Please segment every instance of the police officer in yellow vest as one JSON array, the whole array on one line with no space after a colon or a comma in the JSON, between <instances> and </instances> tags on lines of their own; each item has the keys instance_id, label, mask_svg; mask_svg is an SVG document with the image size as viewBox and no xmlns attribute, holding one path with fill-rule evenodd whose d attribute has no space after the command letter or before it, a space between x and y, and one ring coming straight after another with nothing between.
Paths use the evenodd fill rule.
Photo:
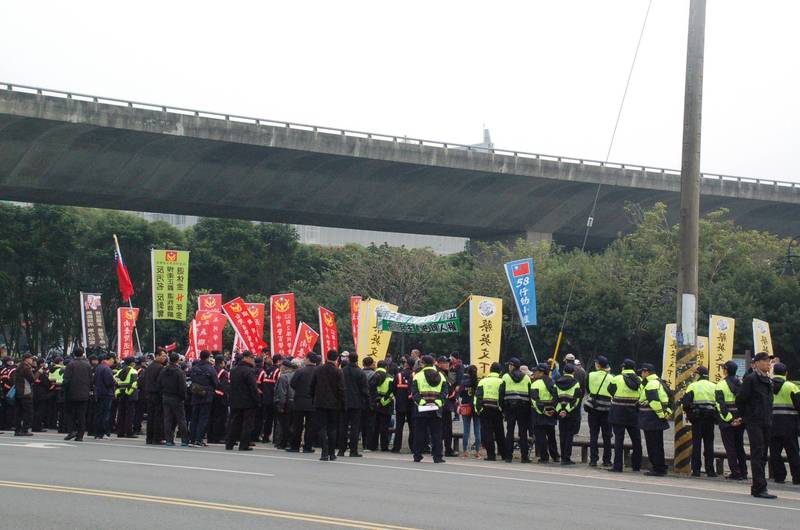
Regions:
<instances>
[{"instance_id":1,"label":"police officer in yellow vest","mask_svg":"<svg viewBox=\"0 0 800 530\"><path fill-rule=\"evenodd\" d=\"M502 413L502 409L499 399L499 391L502 381L500 374L502 370L502 364L495 362L490 366L490 373L481 379L477 386L475 396L475 410L480 419L481 434L482 442L486 450L487 455L483 460L490 461L496 461L496 447L501 459L504 459L504 449L505 445Z\"/></svg>"},{"instance_id":2,"label":"police officer in yellow vest","mask_svg":"<svg viewBox=\"0 0 800 530\"><path fill-rule=\"evenodd\" d=\"M531 383L527 374L520 371L521 365L519 358L511 358L507 365L507 372L501 377L502 381L499 391L499 397L506 421L506 430L504 454L504 461L509 463L513 461L514 438L515 427L517 427L521 454L521 462L530 464L529 453L528 432L530 427L531 413L530 391Z\"/></svg>"},{"instance_id":3,"label":"police officer in yellow vest","mask_svg":"<svg viewBox=\"0 0 800 530\"><path fill-rule=\"evenodd\" d=\"M65 365L62 357L55 357L54 362L51 366L48 375L48 379L50 383L52 407L48 419L48 427L53 428L57 428L59 433L66 433L64 421L64 406L65 402L63 390L63 384Z\"/></svg>"},{"instance_id":4,"label":"police officer in yellow vest","mask_svg":"<svg viewBox=\"0 0 800 530\"><path fill-rule=\"evenodd\" d=\"M533 372L533 381L531 385L532 423L539 464L548 464L551 458L555 463L560 461L555 433L555 426L557 422L556 405L557 388L549 375L550 368L547 362L537 364Z\"/></svg>"},{"instance_id":5,"label":"police officer in yellow vest","mask_svg":"<svg viewBox=\"0 0 800 530\"><path fill-rule=\"evenodd\" d=\"M786 380L787 368L783 363L778 363L773 366L773 391L774 395L773 406L773 418L769 450L769 461L772 477L776 483L784 483L786 479L786 469L782 460L782 451L786 451L792 478L792 483L800 486L800 455L798 449L798 431L800 427L800 388L792 382Z\"/></svg>"},{"instance_id":6,"label":"police officer in yellow vest","mask_svg":"<svg viewBox=\"0 0 800 530\"><path fill-rule=\"evenodd\" d=\"M444 463L442 452L442 418L444 402L449 392L449 386L437 369L433 366L434 360L431 355L424 355L422 359L423 369L416 373L412 382L412 395L416 408L414 446L414 461L419 462L423 459L422 452L427 437L430 441L434 463Z\"/></svg>"},{"instance_id":7,"label":"police officer in yellow vest","mask_svg":"<svg viewBox=\"0 0 800 530\"><path fill-rule=\"evenodd\" d=\"M601 433L603 440L603 457L602 462L604 467L611 467L611 427L608 421L608 415L611 405L611 395L608 390L608 386L614 377L610 372L609 360L603 356L597 356L595 363L595 370L588 373L586 395L584 402L584 409L588 414L590 457L589 466L597 467L599 457L598 440Z\"/></svg>"},{"instance_id":8,"label":"police officer in yellow vest","mask_svg":"<svg viewBox=\"0 0 800 530\"><path fill-rule=\"evenodd\" d=\"M632 444L631 466L634 471L640 471L642 458L641 435L638 424L638 409L640 394L641 380L634 370L636 364L631 359L624 359L621 373L614 378L607 388L612 396L611 407L609 413L609 422L612 426L614 439L614 457L613 466L609 471L618 472L623 472L623 457L625 433L627 432Z\"/></svg>"},{"instance_id":9,"label":"police officer in yellow vest","mask_svg":"<svg viewBox=\"0 0 800 530\"><path fill-rule=\"evenodd\" d=\"M682 402L684 410L692 426L692 455L691 460L692 476L699 477L701 468L701 446L707 477L717 477L714 467L714 450L715 422L717 414L716 409L715 384L710 382L708 378L709 373L707 368L703 366L698 366L695 371L697 379L689 385L684 395Z\"/></svg>"},{"instance_id":10,"label":"police officer in yellow vest","mask_svg":"<svg viewBox=\"0 0 800 530\"><path fill-rule=\"evenodd\" d=\"M132 356L124 359L124 366L116 373L115 378L116 387L115 396L117 399L117 436L120 438L134 438L137 436L133 434L133 424L135 408L135 404L138 397L138 388L137 373L133 366L135 360Z\"/></svg>"},{"instance_id":11,"label":"police officer in yellow vest","mask_svg":"<svg viewBox=\"0 0 800 530\"><path fill-rule=\"evenodd\" d=\"M384 359L377 362L378 367L370 381L370 385L374 387L373 393L376 397L375 407L376 417L376 427L371 444L374 448L380 445L380 450L384 452L389 451L389 429L394 406L394 382L392 377L387 372L387 363Z\"/></svg>"},{"instance_id":12,"label":"police officer in yellow vest","mask_svg":"<svg viewBox=\"0 0 800 530\"><path fill-rule=\"evenodd\" d=\"M578 381L575 377L575 364L565 364L564 373L555 383L557 391L557 398L556 413L558 417L561 458L561 465L572 465L576 464L571 460L574 435L579 431L581 422L581 403L583 395L583 391Z\"/></svg>"},{"instance_id":13,"label":"police officer in yellow vest","mask_svg":"<svg viewBox=\"0 0 800 530\"><path fill-rule=\"evenodd\" d=\"M668 395L652 364L644 363L642 367L641 376L643 380L643 385L640 392L639 415L639 426L644 432L646 445L651 466L651 471L644 473L649 476L665 476L668 470L665 460L663 432L669 428L669 420L672 416L672 410L670 406Z\"/></svg>"},{"instance_id":14,"label":"police officer in yellow vest","mask_svg":"<svg viewBox=\"0 0 800 530\"><path fill-rule=\"evenodd\" d=\"M731 473L726 478L733 480L747 480L747 463L744 445L744 434L745 428L735 400L742 382L737 378L738 364L733 361L728 361L723 366L726 376L715 385L715 399L721 437L725 448L728 463Z\"/></svg>"}]
</instances>

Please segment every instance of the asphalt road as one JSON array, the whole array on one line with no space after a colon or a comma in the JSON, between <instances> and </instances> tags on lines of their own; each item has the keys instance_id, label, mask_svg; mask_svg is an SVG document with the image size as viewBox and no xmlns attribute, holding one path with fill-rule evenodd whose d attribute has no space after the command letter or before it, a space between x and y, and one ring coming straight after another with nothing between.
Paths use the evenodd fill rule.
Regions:
<instances>
[{"instance_id":1,"label":"asphalt road","mask_svg":"<svg viewBox=\"0 0 800 530\"><path fill-rule=\"evenodd\" d=\"M18 439L6 433L0 436L0 527L32 530L178 528L207 529L292 528L398 528L509 529L594 527L608 529L740 528L797 529L800 525L800 487L776 486L770 489L781 498L772 502L749 497L749 484L731 483L722 479L650 478L630 471L620 475L581 466L566 469L556 465L489 463L477 460L448 459L447 464L413 463L408 455L370 453L360 459L341 458L335 462L320 462L317 454L291 454L260 444L254 452L225 451L221 446L193 449L144 446L143 439L64 442L59 435L49 433Z\"/></svg>"}]
</instances>

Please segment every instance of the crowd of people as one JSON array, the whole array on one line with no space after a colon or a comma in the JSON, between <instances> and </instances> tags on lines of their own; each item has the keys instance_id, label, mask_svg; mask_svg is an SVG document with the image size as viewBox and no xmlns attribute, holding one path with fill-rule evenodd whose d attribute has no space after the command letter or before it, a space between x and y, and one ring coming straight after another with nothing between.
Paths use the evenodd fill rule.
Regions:
<instances>
[{"instance_id":1,"label":"crowd of people","mask_svg":"<svg viewBox=\"0 0 800 530\"><path fill-rule=\"evenodd\" d=\"M559 462L563 466L573 465L573 441L580 428L584 411L589 417L589 465L623 473L626 435L630 443L632 471L642 468L642 431L650 464L649 476L667 475L663 433L669 428L676 405L672 391L658 376L653 365L624 360L619 374L613 376L608 359L598 356L589 374L572 354L565 357L561 370L543 362L530 369L514 357L504 365L493 363L487 376L479 378L476 365L464 366L457 351L447 356L422 355L417 349L395 363L390 355L382 360L331 350L323 357L312 352L303 359L245 352L232 356L203 350L191 364L161 349L147 356L119 360L112 354L88 355L78 347L67 360L57 356L49 363L25 353L18 363L6 356L0 369L0 429L13 429L17 437L56 428L67 440L82 441L86 433L96 439L137 437L144 431L147 444L173 446L189 447L223 444L229 450L249 451L259 441L289 452L313 453L320 447L322 461L344 456L361 457L364 451L400 452L405 439L416 463L429 453L436 464L458 455L452 422L462 420L461 457L512 462L517 448L522 463L531 463L530 435L539 463ZM692 429L691 474L714 477L714 435L718 424L733 481L748 479L744 433L748 433L753 496L770 498L764 469L768 462L773 480L783 484L788 476L781 455L785 451L794 484L800 484L798 437L800 433L800 388L786 379L787 367L765 353L758 353L743 380L737 377L738 365L730 360L723 367L725 378L711 383L707 368L700 365L681 402Z\"/></svg>"}]
</instances>

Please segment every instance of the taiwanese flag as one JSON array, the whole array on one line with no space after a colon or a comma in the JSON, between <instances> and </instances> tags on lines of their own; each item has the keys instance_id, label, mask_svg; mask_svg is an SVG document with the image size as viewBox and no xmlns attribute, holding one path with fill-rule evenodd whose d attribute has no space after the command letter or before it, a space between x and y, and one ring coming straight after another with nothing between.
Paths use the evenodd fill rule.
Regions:
<instances>
[{"instance_id":1,"label":"taiwanese flag","mask_svg":"<svg viewBox=\"0 0 800 530\"><path fill-rule=\"evenodd\" d=\"M512 276L516 278L517 277L524 276L530 274L529 262L526 261L521 263L516 264L511 267L512 272Z\"/></svg>"},{"instance_id":2,"label":"taiwanese flag","mask_svg":"<svg viewBox=\"0 0 800 530\"><path fill-rule=\"evenodd\" d=\"M133 286L126 266L123 260L116 235L114 235L115 243L115 253L114 255L119 288L123 302L129 302L130 299L134 292Z\"/></svg>"}]
</instances>

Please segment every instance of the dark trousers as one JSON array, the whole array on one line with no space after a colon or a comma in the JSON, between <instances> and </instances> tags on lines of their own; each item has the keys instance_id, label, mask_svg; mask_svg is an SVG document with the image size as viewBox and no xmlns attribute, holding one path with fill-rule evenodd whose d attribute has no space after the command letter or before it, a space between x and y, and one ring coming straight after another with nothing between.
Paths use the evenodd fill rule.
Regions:
<instances>
[{"instance_id":1,"label":"dark trousers","mask_svg":"<svg viewBox=\"0 0 800 530\"><path fill-rule=\"evenodd\" d=\"M665 462L663 430L646 430L644 433L648 456L652 470L657 473L667 473L668 469Z\"/></svg>"},{"instance_id":2,"label":"dark trousers","mask_svg":"<svg viewBox=\"0 0 800 530\"><path fill-rule=\"evenodd\" d=\"M771 435L769 446L769 462L771 473L771 477L777 482L782 482L786 480L787 476L786 468L782 460L782 451L786 451L787 458L792 477L793 484L800 484L800 456L798 453L798 436L797 432L787 434L785 433L777 433L773 431Z\"/></svg>"},{"instance_id":3,"label":"dark trousers","mask_svg":"<svg viewBox=\"0 0 800 530\"><path fill-rule=\"evenodd\" d=\"M358 452L358 442L361 431L360 425L362 412L362 409L353 409L352 408L344 411L340 416L340 428L338 434L338 448L341 453L348 449L353 454Z\"/></svg>"},{"instance_id":4,"label":"dark trousers","mask_svg":"<svg viewBox=\"0 0 800 530\"><path fill-rule=\"evenodd\" d=\"M402 442L404 433L404 427L408 422L409 430L409 447L413 447L413 430L408 413L404 411L396 411L395 416L395 427L394 438L392 446L392 451L399 452L402 446Z\"/></svg>"},{"instance_id":5,"label":"dark trousers","mask_svg":"<svg viewBox=\"0 0 800 530\"><path fill-rule=\"evenodd\" d=\"M767 483L765 473L765 467L767 463L767 444L770 439L770 430L769 426L747 424L746 428L749 440L751 461L751 473L752 479L751 494L755 495L759 493L767 491Z\"/></svg>"},{"instance_id":6,"label":"dark trousers","mask_svg":"<svg viewBox=\"0 0 800 530\"><path fill-rule=\"evenodd\" d=\"M156 393L147 393L147 411L148 417L146 431L146 444L156 444L164 439L163 405L161 395Z\"/></svg>"},{"instance_id":7,"label":"dark trousers","mask_svg":"<svg viewBox=\"0 0 800 530\"><path fill-rule=\"evenodd\" d=\"M66 403L65 414L65 427L68 433L75 433L75 439L82 439L86 430L86 419L87 401L70 401Z\"/></svg>"},{"instance_id":8,"label":"dark trousers","mask_svg":"<svg viewBox=\"0 0 800 530\"><path fill-rule=\"evenodd\" d=\"M313 424L314 420L314 411L302 411L294 410L292 416L291 449L299 449L301 444L301 437L303 441L303 449L309 451L313 448L314 431L315 431ZM303 435L305 429L305 435Z\"/></svg>"},{"instance_id":9,"label":"dark trousers","mask_svg":"<svg viewBox=\"0 0 800 530\"><path fill-rule=\"evenodd\" d=\"M96 437L107 435L110 433L110 423L111 419L112 397L98 397L96 402L95 411L95 431L94 433Z\"/></svg>"},{"instance_id":10,"label":"dark trousers","mask_svg":"<svg viewBox=\"0 0 800 530\"><path fill-rule=\"evenodd\" d=\"M625 433L627 432L633 448L631 465L634 471L640 470L642 457L641 432L637 426L619 425L616 424L612 426L614 439L614 456L613 469L616 471L622 471L624 466L624 447Z\"/></svg>"},{"instance_id":11,"label":"dark trousers","mask_svg":"<svg viewBox=\"0 0 800 530\"><path fill-rule=\"evenodd\" d=\"M192 413L190 425L190 442L201 443L205 437L211 410L211 402L205 403L197 403L192 405Z\"/></svg>"},{"instance_id":12,"label":"dark trousers","mask_svg":"<svg viewBox=\"0 0 800 530\"><path fill-rule=\"evenodd\" d=\"M450 457L453 453L453 412L449 410L445 407L442 411L442 433L445 455Z\"/></svg>"},{"instance_id":13,"label":"dark trousers","mask_svg":"<svg viewBox=\"0 0 800 530\"><path fill-rule=\"evenodd\" d=\"M578 431L580 427L581 418L579 414L574 416L569 416L559 420L559 442L562 462L571 462L574 436Z\"/></svg>"},{"instance_id":14,"label":"dark trousers","mask_svg":"<svg viewBox=\"0 0 800 530\"><path fill-rule=\"evenodd\" d=\"M289 446L291 438L291 412L277 412L276 416L278 427L278 433L276 433L275 446L280 449L284 449Z\"/></svg>"},{"instance_id":15,"label":"dark trousers","mask_svg":"<svg viewBox=\"0 0 800 530\"><path fill-rule=\"evenodd\" d=\"M208 432L208 439L209 443L222 443L226 438L228 418L228 405L226 396L220 396L215 394L212 404L210 422Z\"/></svg>"},{"instance_id":16,"label":"dark trousers","mask_svg":"<svg viewBox=\"0 0 800 530\"><path fill-rule=\"evenodd\" d=\"M531 409L528 407L511 407L505 413L506 425L505 448L505 461L513 460L515 426L518 430L519 442L522 460L527 460L529 457L529 450L528 433L531 417Z\"/></svg>"},{"instance_id":17,"label":"dark trousers","mask_svg":"<svg viewBox=\"0 0 800 530\"><path fill-rule=\"evenodd\" d=\"M122 437L131 436L133 433L133 418L135 410L135 402L134 397L122 396L118 398L117 413L117 421L116 425L117 429L117 436Z\"/></svg>"},{"instance_id":18,"label":"dark trousers","mask_svg":"<svg viewBox=\"0 0 800 530\"><path fill-rule=\"evenodd\" d=\"M182 443L188 443L188 433L187 424L185 416L185 409L184 402L176 399L162 398L163 404L164 430L167 443L174 443L175 431L176 425Z\"/></svg>"},{"instance_id":19,"label":"dark trousers","mask_svg":"<svg viewBox=\"0 0 800 530\"><path fill-rule=\"evenodd\" d=\"M590 444L590 463L597 463L599 458L599 450L598 445L599 437L602 433L603 447L603 454L602 461L604 465L611 465L611 427L608 421L608 412L588 411L588 417Z\"/></svg>"},{"instance_id":20,"label":"dark trousers","mask_svg":"<svg viewBox=\"0 0 800 530\"><path fill-rule=\"evenodd\" d=\"M275 408L274 403L265 404L262 407L262 423L263 425L262 430L263 440L266 442L270 441L273 431L273 426L275 419Z\"/></svg>"},{"instance_id":21,"label":"dark trousers","mask_svg":"<svg viewBox=\"0 0 800 530\"><path fill-rule=\"evenodd\" d=\"M558 451L554 425L537 425L533 427L536 446L536 451L540 460L544 462L548 462L552 458L554 462L560 459Z\"/></svg>"},{"instance_id":22,"label":"dark trousers","mask_svg":"<svg viewBox=\"0 0 800 530\"><path fill-rule=\"evenodd\" d=\"M256 410L255 408L250 408L246 409L231 409L231 418L226 443L226 449L232 449L237 440L239 443L239 450L247 450L250 446L250 442Z\"/></svg>"},{"instance_id":23,"label":"dark trousers","mask_svg":"<svg viewBox=\"0 0 800 530\"><path fill-rule=\"evenodd\" d=\"M746 478L748 474L747 467L746 455L744 447L744 433L745 429L742 425L741 427L728 427L720 429L721 438L724 445L731 475L735 477L739 476Z\"/></svg>"},{"instance_id":24,"label":"dark trousers","mask_svg":"<svg viewBox=\"0 0 800 530\"><path fill-rule=\"evenodd\" d=\"M365 449L373 450L377 450L377 438L374 437L376 426L376 413L374 410L364 409L362 413L361 421L362 439L362 444Z\"/></svg>"},{"instance_id":25,"label":"dark trousers","mask_svg":"<svg viewBox=\"0 0 800 530\"><path fill-rule=\"evenodd\" d=\"M33 404L34 409L33 414L33 418L31 426L33 432L38 432L42 430L45 426L46 414L46 407L47 399L34 399Z\"/></svg>"},{"instance_id":26,"label":"dark trousers","mask_svg":"<svg viewBox=\"0 0 800 530\"><path fill-rule=\"evenodd\" d=\"M340 414L338 410L320 408L316 410L316 420L318 428L318 438L322 451L322 457L335 456L337 441L337 433L339 425L339 416Z\"/></svg>"},{"instance_id":27,"label":"dark trousers","mask_svg":"<svg viewBox=\"0 0 800 530\"><path fill-rule=\"evenodd\" d=\"M375 423L376 425L374 433L374 438L372 445L377 448L379 446L381 451L388 451L389 447L389 429L391 421L391 414L385 414L381 412L377 412L375 416Z\"/></svg>"},{"instance_id":28,"label":"dark trousers","mask_svg":"<svg viewBox=\"0 0 800 530\"><path fill-rule=\"evenodd\" d=\"M146 395L144 397L140 394L135 403L134 410L133 431L136 435L141 433L144 414L146 407Z\"/></svg>"},{"instance_id":29,"label":"dark trousers","mask_svg":"<svg viewBox=\"0 0 800 530\"><path fill-rule=\"evenodd\" d=\"M480 414L481 430L481 440L486 450L487 458L491 459L495 459L497 454L495 450L496 445L500 457L504 458L505 452L504 448L505 444L505 436L503 428L503 420L501 412L497 409L491 408L484 408Z\"/></svg>"},{"instance_id":30,"label":"dark trousers","mask_svg":"<svg viewBox=\"0 0 800 530\"><path fill-rule=\"evenodd\" d=\"M16 422L17 412L16 408L15 403L10 403L5 399L0 399L0 407L2 407L3 416L3 420L2 429L16 429Z\"/></svg>"},{"instance_id":31,"label":"dark trousers","mask_svg":"<svg viewBox=\"0 0 800 530\"><path fill-rule=\"evenodd\" d=\"M430 414L419 414L415 416L415 429L414 446L413 450L415 459L421 459L426 439L426 434L429 434L429 438L431 443L431 450L434 461L443 459L442 448L442 418L436 415Z\"/></svg>"},{"instance_id":32,"label":"dark trousers","mask_svg":"<svg viewBox=\"0 0 800 530\"><path fill-rule=\"evenodd\" d=\"M96 402L91 394L88 402L87 400L87 405L85 419L85 423L87 427L87 434L93 437L95 429L95 422L94 420L95 416Z\"/></svg>"},{"instance_id":33,"label":"dark trousers","mask_svg":"<svg viewBox=\"0 0 800 530\"><path fill-rule=\"evenodd\" d=\"M702 467L701 454L705 461L706 474L715 475L714 462L714 430L715 424L713 420L704 418L692 421L692 448L691 465L693 473L699 473Z\"/></svg>"},{"instance_id":34,"label":"dark trousers","mask_svg":"<svg viewBox=\"0 0 800 530\"><path fill-rule=\"evenodd\" d=\"M263 408L260 404L254 411L253 428L251 435L251 440L256 441L260 439L263 426Z\"/></svg>"},{"instance_id":35,"label":"dark trousers","mask_svg":"<svg viewBox=\"0 0 800 530\"><path fill-rule=\"evenodd\" d=\"M33 402L32 398L16 398L16 432L24 433L28 432L31 427L33 420Z\"/></svg>"}]
</instances>

